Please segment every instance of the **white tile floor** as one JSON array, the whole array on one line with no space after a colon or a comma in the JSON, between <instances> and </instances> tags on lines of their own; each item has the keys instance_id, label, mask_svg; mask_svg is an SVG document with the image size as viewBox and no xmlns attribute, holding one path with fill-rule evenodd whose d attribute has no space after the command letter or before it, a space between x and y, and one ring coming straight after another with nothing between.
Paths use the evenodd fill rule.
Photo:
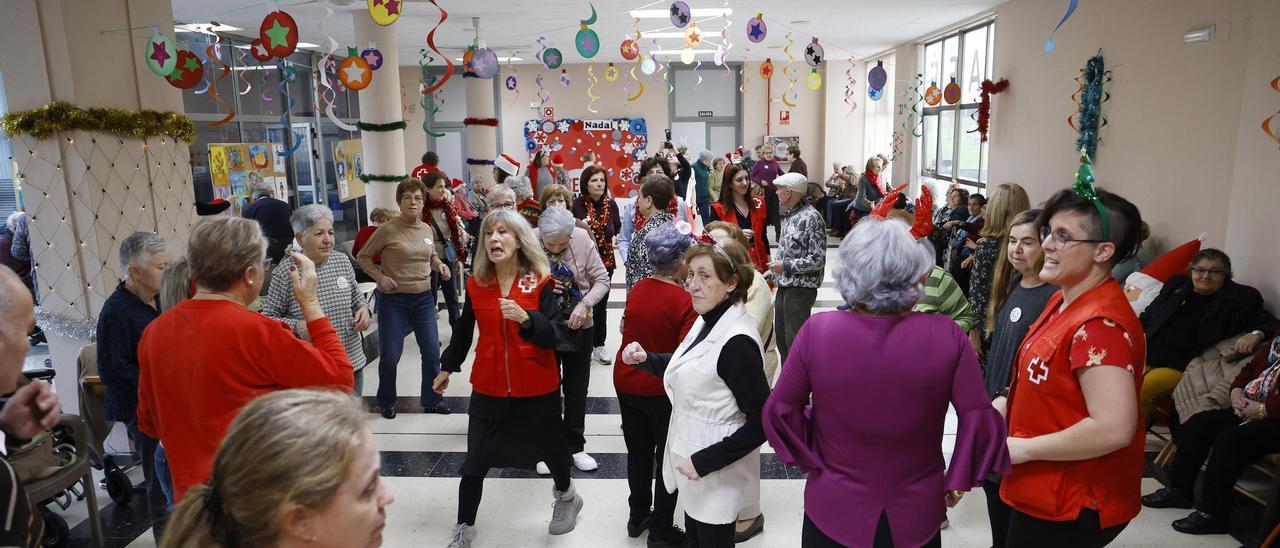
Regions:
<instances>
[{"instance_id":1,"label":"white tile floor","mask_svg":"<svg viewBox=\"0 0 1280 548\"><path fill-rule=\"evenodd\" d=\"M550 481L545 479L487 479L478 525L477 548L528 546L588 546L593 548L643 546L644 538L628 539L625 534L627 485L624 479L587 479L576 482L587 503L574 532L556 538L545 533L551 510ZM386 479L397 500L389 509L384 545L395 547L443 546L455 521L457 478L394 477ZM390 421L370 413L370 424L381 451L465 451L466 416L462 414L445 416L405 413ZM764 480L762 504L767 520L766 531L745 546L766 547L798 546L803 510L803 480ZM1195 537L1175 533L1167 524L1187 514L1184 510L1144 510L1119 538L1114 546L1238 546L1238 542L1226 535ZM946 546L983 547L991 545L983 491L973 491L949 514L951 527L942 534ZM617 415L587 415L587 452L604 453L625 453ZM412 337L408 337L397 384L401 396L417 396L421 374L413 366L419 357ZM594 365L589 396L614 397L611 367ZM470 388L465 375L457 375L448 390L446 396L469 396ZM365 378L365 395L373 395L377 385L376 368L369 368ZM832 288L820 289L818 301L840 299ZM441 313L440 329L443 342L450 336L447 318ZM128 546L154 546L149 532ZM610 302L623 303L626 292L617 288L610 293ZM1159 487L1157 480L1143 479L1144 494ZM616 330L620 310L610 310L609 323ZM611 334L608 350L615 351L620 337ZM941 443L948 456L954 440L950 436ZM622 282L622 269L616 271L614 282ZM832 279L829 272L834 250L829 250L828 280ZM945 432L954 433L953 415Z\"/></svg>"}]
</instances>

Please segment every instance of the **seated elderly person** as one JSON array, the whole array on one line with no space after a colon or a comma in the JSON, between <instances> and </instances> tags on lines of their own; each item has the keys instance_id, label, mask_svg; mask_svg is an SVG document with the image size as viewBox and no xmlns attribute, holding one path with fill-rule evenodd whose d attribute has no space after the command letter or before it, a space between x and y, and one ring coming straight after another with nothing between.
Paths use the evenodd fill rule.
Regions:
<instances>
[{"instance_id":1,"label":"seated elderly person","mask_svg":"<svg viewBox=\"0 0 1280 548\"><path fill-rule=\"evenodd\" d=\"M370 327L372 317L366 301L358 292L355 279L355 271L349 258L341 253L333 253L335 242L332 211L326 206L313 204L299 208L292 214L291 223L304 254L315 264L319 301L324 313L338 334L354 371L354 393L360 396L363 386L362 371L366 363L360 332ZM273 279L261 313L269 317L284 322L301 339L310 340L310 335L303 319L302 308L294 297L289 279L290 270L297 265L292 257L286 257L272 273Z\"/></svg>"},{"instance_id":2,"label":"seated elderly person","mask_svg":"<svg viewBox=\"0 0 1280 548\"><path fill-rule=\"evenodd\" d=\"M1178 447L1168 474L1168 486L1142 498L1142 505L1153 508L1173 508L1196 509L1190 515L1171 523L1174 530L1189 534L1219 534L1228 532L1228 518L1234 485L1245 468L1272 453L1280 452L1280 395L1277 391L1277 375L1280 371L1280 338L1275 338L1269 348L1262 347L1234 380L1230 394L1231 407L1200 412L1187 419L1174 437ZM1193 501L1193 490L1202 465L1206 463L1208 458L1199 502Z\"/></svg>"},{"instance_id":3,"label":"seated elderly person","mask_svg":"<svg viewBox=\"0 0 1280 548\"><path fill-rule=\"evenodd\" d=\"M1235 351L1248 354L1269 334L1280 327L1280 322L1263 308L1263 298L1256 289L1235 282L1232 278L1230 258L1220 250L1210 248L1202 250L1194 256L1188 268L1188 275L1177 275L1170 278L1155 299L1140 316L1147 338L1147 369L1142 388L1142 404L1149 415L1156 402L1170 395L1180 380L1189 361L1210 346L1229 337L1245 333L1236 340Z\"/></svg>"}]
</instances>

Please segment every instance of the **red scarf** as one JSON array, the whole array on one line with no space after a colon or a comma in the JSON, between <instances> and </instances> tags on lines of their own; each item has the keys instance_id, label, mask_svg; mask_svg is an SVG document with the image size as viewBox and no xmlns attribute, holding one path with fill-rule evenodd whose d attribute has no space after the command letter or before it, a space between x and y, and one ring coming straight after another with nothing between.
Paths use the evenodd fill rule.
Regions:
<instances>
[{"instance_id":1,"label":"red scarf","mask_svg":"<svg viewBox=\"0 0 1280 548\"><path fill-rule=\"evenodd\" d=\"M588 224L603 262L607 269L611 271L616 268L615 257L613 243L606 235L606 228L610 221L610 209L605 201L607 197L602 200L602 205L598 211L592 200L588 197L584 196L583 202L587 213Z\"/></svg>"},{"instance_id":2,"label":"red scarf","mask_svg":"<svg viewBox=\"0 0 1280 548\"><path fill-rule=\"evenodd\" d=\"M450 238L457 255L457 260L465 263L466 259L466 248L462 245L461 238L461 231L458 220L458 215L451 201L445 200L433 200L428 197L423 212L423 220L434 227L435 221L432 215L432 209L443 209L450 233ZM442 261L445 259L441 257Z\"/></svg>"},{"instance_id":3,"label":"red scarf","mask_svg":"<svg viewBox=\"0 0 1280 548\"><path fill-rule=\"evenodd\" d=\"M644 226L647 220L646 218L642 216L638 208L638 207L633 206L634 213L633 220L633 232L639 232ZM671 213L675 217L679 218L677 198L673 197L667 208L667 212Z\"/></svg>"},{"instance_id":4,"label":"red scarf","mask_svg":"<svg viewBox=\"0 0 1280 548\"><path fill-rule=\"evenodd\" d=\"M884 184L879 181L879 175L872 172L868 171L863 174L868 180L870 182L877 187L882 195L886 194L887 190Z\"/></svg>"}]
</instances>

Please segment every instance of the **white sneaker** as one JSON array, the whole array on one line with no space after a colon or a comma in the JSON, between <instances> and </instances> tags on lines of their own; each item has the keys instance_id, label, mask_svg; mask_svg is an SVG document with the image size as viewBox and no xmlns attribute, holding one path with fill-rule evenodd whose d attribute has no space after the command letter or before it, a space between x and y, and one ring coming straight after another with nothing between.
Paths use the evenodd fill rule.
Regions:
<instances>
[{"instance_id":1,"label":"white sneaker","mask_svg":"<svg viewBox=\"0 0 1280 548\"><path fill-rule=\"evenodd\" d=\"M547 476L551 474L551 472L545 462L538 462L536 466L536 472L540 475Z\"/></svg>"},{"instance_id":2,"label":"white sneaker","mask_svg":"<svg viewBox=\"0 0 1280 548\"><path fill-rule=\"evenodd\" d=\"M452 532L451 541L446 548L469 548L476 537L476 532L475 527L470 525L460 523L455 525L455 527Z\"/></svg>"},{"instance_id":3,"label":"white sneaker","mask_svg":"<svg viewBox=\"0 0 1280 548\"><path fill-rule=\"evenodd\" d=\"M572 459L575 467L582 471L587 472L596 470L598 468L598 464L596 460L584 451L572 454Z\"/></svg>"},{"instance_id":4,"label":"white sneaker","mask_svg":"<svg viewBox=\"0 0 1280 548\"><path fill-rule=\"evenodd\" d=\"M553 515L549 527L549 534L554 535L562 535L571 531L575 528L578 515L584 504L582 497L576 494L576 490L572 484L566 492L554 491Z\"/></svg>"},{"instance_id":5,"label":"white sneaker","mask_svg":"<svg viewBox=\"0 0 1280 548\"><path fill-rule=\"evenodd\" d=\"M595 347L592 353L592 359L597 362L603 365L608 365L612 363L612 359L607 355L603 346Z\"/></svg>"}]
</instances>

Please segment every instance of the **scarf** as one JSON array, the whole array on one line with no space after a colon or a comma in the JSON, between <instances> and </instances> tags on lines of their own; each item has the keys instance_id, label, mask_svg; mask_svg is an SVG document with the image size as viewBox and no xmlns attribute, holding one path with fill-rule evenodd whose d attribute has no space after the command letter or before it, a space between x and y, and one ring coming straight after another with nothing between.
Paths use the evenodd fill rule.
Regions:
<instances>
[{"instance_id":1,"label":"scarf","mask_svg":"<svg viewBox=\"0 0 1280 548\"><path fill-rule=\"evenodd\" d=\"M642 230L647 220L640 213L638 207L633 207L634 214L633 217L633 232L638 232ZM678 201L674 196L666 210L666 211L672 215L673 217L678 215Z\"/></svg>"},{"instance_id":2,"label":"scarf","mask_svg":"<svg viewBox=\"0 0 1280 548\"><path fill-rule=\"evenodd\" d=\"M884 184L880 182L879 178L879 174L868 171L863 174L868 180L870 182L877 187L882 195L887 194L887 190Z\"/></svg>"},{"instance_id":3,"label":"scarf","mask_svg":"<svg viewBox=\"0 0 1280 548\"><path fill-rule=\"evenodd\" d=\"M607 195L602 197L599 207L591 200L585 196L583 200L587 214L587 222L596 244L598 251L607 270L612 271L616 268L616 264L613 243L606 235L606 228L610 222L611 211L607 204Z\"/></svg>"},{"instance_id":4,"label":"scarf","mask_svg":"<svg viewBox=\"0 0 1280 548\"><path fill-rule=\"evenodd\" d=\"M466 262L466 248L462 245L461 238L462 231L459 226L458 215L452 202L447 200L433 200L428 197L423 212L423 221L433 226L435 225L435 221L432 215L432 209L443 209L450 233L449 237L459 261Z\"/></svg>"},{"instance_id":5,"label":"scarf","mask_svg":"<svg viewBox=\"0 0 1280 548\"><path fill-rule=\"evenodd\" d=\"M1275 384L1280 373L1280 338L1276 338L1273 342L1269 350L1267 361L1268 366L1261 375L1248 383L1244 389L1245 395L1249 400L1257 402L1264 402L1267 396L1274 390Z\"/></svg>"}]
</instances>

